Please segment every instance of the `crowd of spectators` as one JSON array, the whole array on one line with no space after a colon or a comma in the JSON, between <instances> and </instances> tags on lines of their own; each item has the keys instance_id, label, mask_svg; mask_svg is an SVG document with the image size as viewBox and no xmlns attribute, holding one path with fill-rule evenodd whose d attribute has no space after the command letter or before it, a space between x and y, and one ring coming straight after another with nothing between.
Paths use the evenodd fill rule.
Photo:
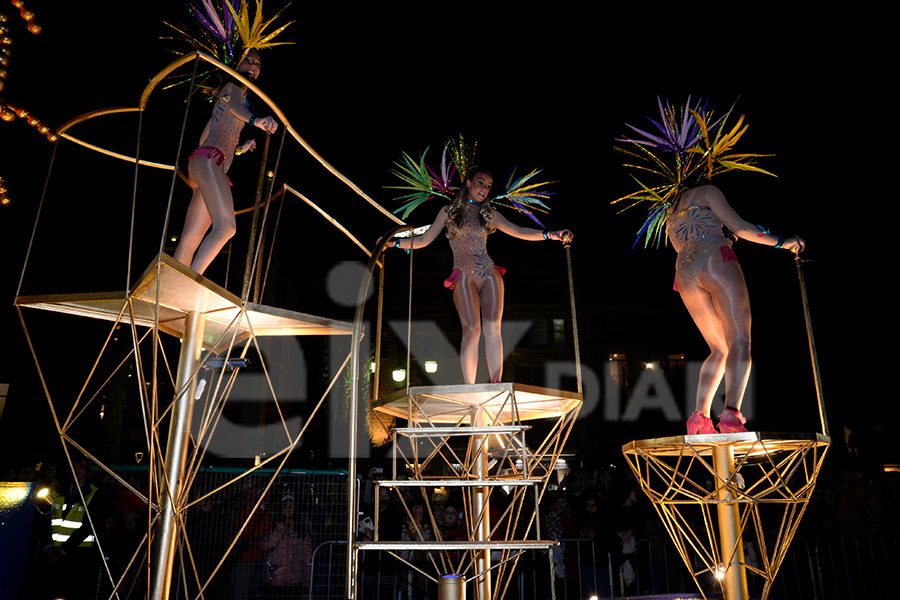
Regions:
<instances>
[{"instance_id":1,"label":"crowd of spectators","mask_svg":"<svg viewBox=\"0 0 900 600\"><path fill-rule=\"evenodd\" d=\"M254 599L264 600L306 596L317 575L322 585L337 579L327 565L319 565L313 572L312 551L320 543L346 539L345 476L322 477L316 484L304 477L280 477L266 493L267 475L245 476L235 484L218 490L220 480L198 486L185 516L187 544L180 544L175 576L179 597L196 597L202 587L204 596L237 600ZM48 462L7 471L7 480L34 482L33 490L48 488L59 503L59 509L36 502L31 540L27 544L27 557L18 597L23 600L39 600L108 597L112 589L109 579L119 582L120 597L144 597L146 588L146 535L149 513L144 499L147 494L147 471L127 471L121 474L129 486L78 458L73 473ZM80 527L70 514L84 500L88 507ZM59 522L71 523L69 529L61 532ZM90 523L97 529L95 539Z\"/></svg>"},{"instance_id":2,"label":"crowd of spectators","mask_svg":"<svg viewBox=\"0 0 900 600\"><path fill-rule=\"evenodd\" d=\"M313 567L313 550L322 543L346 540L346 502L341 487L311 489L291 480L278 481L264 494L266 477L250 477L216 492L217 485L199 486L185 518L191 555L181 554L196 567L197 577L179 571L181 595L194 598L202 586L205 597L274 599L306 595L318 578L335 577L335 569L322 561ZM660 521L629 469L614 457L608 460L577 460L563 479L551 482L541 500L541 538L562 541L552 557L558 586L573 585L602 596L661 592L648 583L661 578L636 576L664 568L663 562L680 561ZM90 495L89 510L106 558L101 562L87 520L64 541L53 540L52 512L37 513L20 598L37 600L56 597L61 588L87 589L84 598L109 592L105 569L116 579L127 571L119 590L147 586L141 568L128 567L138 548L146 548L147 508L140 496L146 494L146 471L124 474L136 494L105 473L77 460L75 470L47 461L7 469L7 481L33 481L36 488L47 487L69 507ZM879 537L893 540L900 536L900 520L893 508L900 500L900 473L868 468L850 453L828 456L797 535L811 545L831 539ZM399 490L373 486L372 472L363 484L358 539L371 539L376 520L381 540L464 540L469 534L461 488L423 494L421 489ZM362 570L367 589L406 588L409 579L418 589L425 583L398 561L377 553L363 553ZM428 558L425 552L408 552L401 557L412 565L424 565ZM499 516L507 497L498 490L492 497L491 512ZM534 538L537 527L523 528L516 536ZM540 568L539 561L522 560L519 568ZM747 547L748 560L753 561L753 547Z\"/></svg>"}]
</instances>

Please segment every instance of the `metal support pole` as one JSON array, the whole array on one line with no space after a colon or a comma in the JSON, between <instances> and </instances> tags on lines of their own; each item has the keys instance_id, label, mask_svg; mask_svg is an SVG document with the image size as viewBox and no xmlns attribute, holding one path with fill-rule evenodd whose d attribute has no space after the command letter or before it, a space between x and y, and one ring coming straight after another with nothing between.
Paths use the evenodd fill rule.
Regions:
<instances>
[{"instance_id":1,"label":"metal support pole","mask_svg":"<svg viewBox=\"0 0 900 600\"><path fill-rule=\"evenodd\" d=\"M241 297L244 302L248 301L251 284L251 274L254 262L259 215L259 211L262 201L263 188L266 180L266 170L270 139L270 135L265 133L261 157L261 162L251 226L250 237L243 278L243 284Z\"/></svg>"},{"instance_id":2,"label":"metal support pole","mask_svg":"<svg viewBox=\"0 0 900 600\"><path fill-rule=\"evenodd\" d=\"M719 486L717 507L720 548L723 563L719 567L724 569L724 577L722 581L723 592L726 600L749 600L740 523L739 509L732 492L722 484L731 480L734 472L734 451L732 445L720 445L713 449L714 468L719 479Z\"/></svg>"},{"instance_id":3,"label":"metal support pole","mask_svg":"<svg viewBox=\"0 0 900 600\"><path fill-rule=\"evenodd\" d=\"M800 287L806 327L811 357L816 393L823 435L830 437L823 397L821 377L811 322L808 298L805 281L799 254L796 254L795 259Z\"/></svg>"},{"instance_id":4,"label":"metal support pole","mask_svg":"<svg viewBox=\"0 0 900 600\"><path fill-rule=\"evenodd\" d=\"M167 600L170 592L178 528L176 513L186 502L183 485L191 422L193 401L196 391L196 380L194 376L200 357L206 316L198 312L189 312L186 317L175 390L184 390L177 398L173 407L168 436L165 463L165 477L158 482L157 487L162 497L160 502L162 510L160 515L155 543L156 551L152 557L151 574L151 600Z\"/></svg>"},{"instance_id":5,"label":"metal support pole","mask_svg":"<svg viewBox=\"0 0 900 600\"><path fill-rule=\"evenodd\" d=\"M574 290L574 284L571 255L570 251L571 239L568 239L564 244L566 256L572 321L574 348L576 366L577 390L579 394L583 394L582 374L578 326L577 321Z\"/></svg>"},{"instance_id":6,"label":"metal support pole","mask_svg":"<svg viewBox=\"0 0 900 600\"><path fill-rule=\"evenodd\" d=\"M475 541L487 541L490 537L490 522L488 492L488 487L473 488L472 517L477 523L474 533ZM491 600L491 558L489 549L476 550L476 600ZM474 473L478 479L484 480L488 473L488 435L476 435L471 439L478 454L474 458ZM477 407L472 414L471 423L472 427L480 427L487 426L487 416L481 407Z\"/></svg>"},{"instance_id":7,"label":"metal support pole","mask_svg":"<svg viewBox=\"0 0 900 600\"><path fill-rule=\"evenodd\" d=\"M357 596L356 582L358 553L354 547L357 525L357 514L358 506L355 501L357 497L357 471L356 467L357 441L357 425L359 401L359 352L363 331L362 322L367 293L375 267L378 263L378 258L393 235L403 230L410 230L411 226L403 226L394 229L385 237L370 257L358 293L351 346L351 392L348 422L348 495L349 503L347 518L347 563L345 568L346 580L345 595L350 600L355 600Z\"/></svg>"}]
</instances>

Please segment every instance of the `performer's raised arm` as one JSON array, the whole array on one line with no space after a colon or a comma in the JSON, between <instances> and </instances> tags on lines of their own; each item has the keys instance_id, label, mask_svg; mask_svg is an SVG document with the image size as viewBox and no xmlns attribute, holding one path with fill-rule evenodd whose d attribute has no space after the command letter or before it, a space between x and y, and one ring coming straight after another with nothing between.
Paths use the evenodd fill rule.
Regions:
<instances>
[{"instance_id":1,"label":"performer's raised arm","mask_svg":"<svg viewBox=\"0 0 900 600\"><path fill-rule=\"evenodd\" d=\"M494 210L493 216L493 220L497 229L513 237L528 241L554 241L569 242L573 239L573 235L571 231L567 229L553 231L547 230L541 230L520 226L511 222L500 213Z\"/></svg>"},{"instance_id":2,"label":"performer's raised arm","mask_svg":"<svg viewBox=\"0 0 900 600\"><path fill-rule=\"evenodd\" d=\"M697 188L697 193L703 197L702 201L708 205L716 216L725 226L731 232L737 237L754 243L786 249L795 253L802 252L805 247L805 240L797 236L786 238L773 234L758 225L753 225L741 218L735 210L730 206L721 190L712 184Z\"/></svg>"}]
</instances>

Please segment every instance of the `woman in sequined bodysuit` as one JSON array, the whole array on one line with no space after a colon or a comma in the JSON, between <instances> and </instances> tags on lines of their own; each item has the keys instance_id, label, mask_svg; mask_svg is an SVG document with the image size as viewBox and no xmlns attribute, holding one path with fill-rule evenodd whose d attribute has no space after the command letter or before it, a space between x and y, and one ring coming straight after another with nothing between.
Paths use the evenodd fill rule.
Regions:
<instances>
[{"instance_id":1,"label":"woman in sequined bodysuit","mask_svg":"<svg viewBox=\"0 0 900 600\"><path fill-rule=\"evenodd\" d=\"M202 274L224 245L235 233L235 216L230 183L226 174L238 147L239 136L245 124L251 124L269 133L274 133L278 125L273 117L255 119L246 102L246 88L235 81L229 81L219 89L212 115L203 132L200 147L190 156L188 165L189 181L193 194L186 216L184 228L174 258ZM253 81L259 76L260 64L258 53L251 51L238 66L237 71ZM250 139L241 146L238 154L255 149L255 140Z\"/></svg>"},{"instance_id":2,"label":"woman in sequined bodysuit","mask_svg":"<svg viewBox=\"0 0 900 600\"><path fill-rule=\"evenodd\" d=\"M542 231L513 224L492 208L487 200L493 179L490 174L475 167L469 170L457 195L451 204L442 208L431 227L420 237L395 241L395 246L405 249L421 248L430 244L445 227L454 257L454 271L444 284L453 291L454 303L459 314L463 333L460 353L463 378L466 384L475 384L478 358L478 345L482 331L485 337L485 348L489 374L493 382L499 382L502 375L503 359L501 328L504 299L503 268L495 266L486 250L486 236L498 230L520 239L531 241L554 240L560 241L571 240L572 234L570 230Z\"/></svg>"},{"instance_id":3,"label":"woman in sequined bodysuit","mask_svg":"<svg viewBox=\"0 0 900 600\"><path fill-rule=\"evenodd\" d=\"M726 383L726 409L720 418L719 427L722 433L746 431L740 409L750 370L750 334L751 316L748 292L742 271L730 243L722 234L723 225L739 238L765 245L783 248L798 254L805 248L805 240L796 236L787 239L765 232L744 220L732 209L719 189L711 185L703 185L682 191L667 220L666 232L678 254L676 265L676 286L690 314L712 351L700 370L696 409L688 421L688 434L717 433L709 417L712 400L723 377Z\"/></svg>"}]
</instances>

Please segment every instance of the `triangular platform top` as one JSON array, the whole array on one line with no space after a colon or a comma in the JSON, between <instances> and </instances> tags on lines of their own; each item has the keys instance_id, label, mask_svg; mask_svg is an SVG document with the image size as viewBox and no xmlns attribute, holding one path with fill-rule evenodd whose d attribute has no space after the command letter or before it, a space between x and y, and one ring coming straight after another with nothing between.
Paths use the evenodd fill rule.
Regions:
<instances>
[{"instance_id":1,"label":"triangular platform top","mask_svg":"<svg viewBox=\"0 0 900 600\"><path fill-rule=\"evenodd\" d=\"M443 423L460 423L476 408L482 408L490 417L490 422L506 423L562 416L579 407L582 402L582 394L509 382L465 385L415 386L376 400L373 406L374 410L399 418L420 422Z\"/></svg>"},{"instance_id":2,"label":"triangular platform top","mask_svg":"<svg viewBox=\"0 0 900 600\"><path fill-rule=\"evenodd\" d=\"M145 271L130 292L109 292L23 296L16 297L15 305L109 321L118 321L153 328L158 315L159 329L180 338L182 334L186 315L190 312L202 312L206 317L203 347L216 353L227 349L232 342L240 342L252 336L337 335L352 335L353 324L248 302L241 317L241 299L167 255L162 254Z\"/></svg>"}]
</instances>

